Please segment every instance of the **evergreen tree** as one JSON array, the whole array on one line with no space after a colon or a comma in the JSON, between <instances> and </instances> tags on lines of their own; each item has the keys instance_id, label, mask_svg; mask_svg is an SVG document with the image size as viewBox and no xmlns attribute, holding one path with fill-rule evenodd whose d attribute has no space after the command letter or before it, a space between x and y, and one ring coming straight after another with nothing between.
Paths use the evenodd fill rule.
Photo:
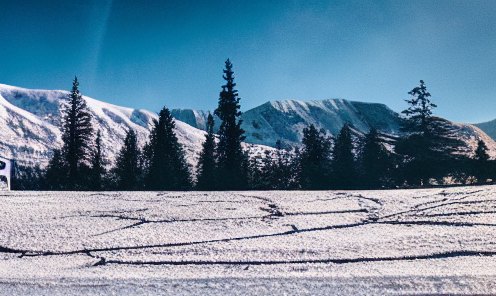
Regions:
<instances>
[{"instance_id":1,"label":"evergreen tree","mask_svg":"<svg viewBox=\"0 0 496 296\"><path fill-rule=\"evenodd\" d=\"M342 128L335 142L333 150L332 171L332 182L335 188L344 189L352 189L356 184L357 174L355 161L353 151L353 143L350 126L346 123Z\"/></svg>"},{"instance_id":2,"label":"evergreen tree","mask_svg":"<svg viewBox=\"0 0 496 296\"><path fill-rule=\"evenodd\" d=\"M330 156L331 148L329 140L324 129L318 131L312 123L309 128L304 128L302 142L304 146L303 149L299 155L299 169L298 180L299 186L303 189L315 190L328 189L330 185L329 183L330 173Z\"/></svg>"},{"instance_id":3,"label":"evergreen tree","mask_svg":"<svg viewBox=\"0 0 496 296\"><path fill-rule=\"evenodd\" d=\"M154 126L150 136L150 142L146 153L149 158L149 165L147 173L146 183L148 190L186 190L190 188L192 184L189 168L185 158L185 154L182 147L179 143L174 131L175 125L174 119L168 109L164 107L159 113L159 120L154 120Z\"/></svg>"},{"instance_id":4,"label":"evergreen tree","mask_svg":"<svg viewBox=\"0 0 496 296\"><path fill-rule=\"evenodd\" d=\"M209 113L207 120L207 133L205 141L202 146L203 148L200 154L200 158L197 167L197 182L196 186L198 190L213 190L217 188L216 171L215 149L216 147L215 140L215 136L213 131L214 127L214 121L213 116Z\"/></svg>"},{"instance_id":5,"label":"evergreen tree","mask_svg":"<svg viewBox=\"0 0 496 296\"><path fill-rule=\"evenodd\" d=\"M372 127L363 141L360 153L360 168L363 184L359 184L368 189L381 188L381 185L384 185L389 172L392 168L392 160L388 152L383 145L382 141L376 128Z\"/></svg>"},{"instance_id":6,"label":"evergreen tree","mask_svg":"<svg viewBox=\"0 0 496 296\"><path fill-rule=\"evenodd\" d=\"M240 126L242 121L237 118L241 115L239 102L240 100L235 89L234 74L229 58L225 63L225 68L223 77L226 81L226 84L222 86L223 89L220 94L218 107L214 113L219 117L222 122L218 131L219 137L219 142L217 148L217 172L220 189L227 190L239 190L246 189L248 184L248 160L246 154L242 152L241 142L245 140L244 133Z\"/></svg>"},{"instance_id":7,"label":"evergreen tree","mask_svg":"<svg viewBox=\"0 0 496 296\"><path fill-rule=\"evenodd\" d=\"M105 160L103 155L102 146L102 142L101 133L99 129L95 142L95 146L92 151L91 165L90 178L90 182L89 189L97 191L104 189L104 179L106 178L107 172L105 168Z\"/></svg>"},{"instance_id":8,"label":"evergreen tree","mask_svg":"<svg viewBox=\"0 0 496 296\"><path fill-rule=\"evenodd\" d=\"M80 167L88 158L90 151L93 132L91 121L92 117L85 101L79 91L79 83L77 77L75 77L71 93L64 104L62 120L62 136L63 144L62 151L63 162L67 164L68 176L67 184L69 189L81 189L80 175L79 172Z\"/></svg>"},{"instance_id":9,"label":"evergreen tree","mask_svg":"<svg viewBox=\"0 0 496 296\"><path fill-rule=\"evenodd\" d=\"M409 93L413 98L405 101L411 105L408 109L402 112L407 115L407 119L402 122L401 131L406 133L397 140L395 147L397 153L406 156L401 168L403 178L412 185L425 185L429 184L429 179L434 178L440 180L453 171L453 163L458 163L459 161L454 153L465 144L454 135L456 127L446 120L433 116L432 108L438 107L430 101L430 93L427 92L424 82L420 80L420 87L416 87Z\"/></svg>"},{"instance_id":10,"label":"evergreen tree","mask_svg":"<svg viewBox=\"0 0 496 296\"><path fill-rule=\"evenodd\" d=\"M482 184L486 183L487 179L488 179L494 176L494 174L491 174L491 163L489 160L489 155L487 154L488 148L483 140L479 140L478 145L475 151L475 155L474 174L477 179L477 183Z\"/></svg>"},{"instance_id":11,"label":"evergreen tree","mask_svg":"<svg viewBox=\"0 0 496 296\"><path fill-rule=\"evenodd\" d=\"M116 187L119 190L139 190L142 186L142 169L140 159L141 152L137 143L137 137L133 129L129 129L126 134L123 147L121 149L116 159L116 164L113 173L115 177Z\"/></svg>"},{"instance_id":12,"label":"evergreen tree","mask_svg":"<svg viewBox=\"0 0 496 296\"><path fill-rule=\"evenodd\" d=\"M68 172L66 163L65 163L61 152L59 149L55 149L47 167L44 176L43 189L50 190L65 190L70 189L67 184L68 176Z\"/></svg>"},{"instance_id":13,"label":"evergreen tree","mask_svg":"<svg viewBox=\"0 0 496 296\"><path fill-rule=\"evenodd\" d=\"M43 171L37 163L34 167L29 166L25 166L19 165L15 162L13 162L13 166L11 180L11 190L39 190L46 189L44 185L44 180Z\"/></svg>"}]
</instances>

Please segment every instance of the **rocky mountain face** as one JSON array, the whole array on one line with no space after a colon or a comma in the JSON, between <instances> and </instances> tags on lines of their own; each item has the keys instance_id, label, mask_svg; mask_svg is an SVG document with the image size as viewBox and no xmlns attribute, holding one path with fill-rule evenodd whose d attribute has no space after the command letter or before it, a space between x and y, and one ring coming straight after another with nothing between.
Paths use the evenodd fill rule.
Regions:
<instances>
[{"instance_id":1,"label":"rocky mountain face","mask_svg":"<svg viewBox=\"0 0 496 296\"><path fill-rule=\"evenodd\" d=\"M39 164L43 167L48 163L54 149L62 147L61 130L60 101L68 96L70 92L55 90L31 90L0 84L0 155L15 160L19 163L28 165ZM83 96L93 116L94 129L102 131L102 139L107 159L112 163L123 143L127 130L132 129L136 132L139 144L143 145L148 140L153 121L153 119L158 119L158 115L149 111L122 107L106 103L87 97ZM180 121L176 121L176 135L186 151L188 163L196 164L201 145L204 139L204 132Z\"/></svg>"},{"instance_id":2,"label":"rocky mountain face","mask_svg":"<svg viewBox=\"0 0 496 296\"><path fill-rule=\"evenodd\" d=\"M496 119L494 119L494 120L482 123L474 124L474 126L478 127L494 140L496 141Z\"/></svg>"}]
</instances>

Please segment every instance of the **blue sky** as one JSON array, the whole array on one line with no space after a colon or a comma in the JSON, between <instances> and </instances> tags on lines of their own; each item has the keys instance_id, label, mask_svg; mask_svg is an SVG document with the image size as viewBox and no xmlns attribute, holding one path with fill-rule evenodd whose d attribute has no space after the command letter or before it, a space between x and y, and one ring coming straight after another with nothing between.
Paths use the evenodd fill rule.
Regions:
<instances>
[{"instance_id":1,"label":"blue sky","mask_svg":"<svg viewBox=\"0 0 496 296\"><path fill-rule=\"evenodd\" d=\"M216 108L221 87L224 62L229 57L233 63L242 109L247 110L270 100L298 99L311 100L338 98L359 101L384 103L397 112L407 109L408 92L423 79L436 105L435 114L454 121L474 123L496 119L496 0L376 1L359 0L353 1L271 0L232 1L116 0L56 1L0 0L0 83L29 88L70 90L74 76L79 76L81 93L96 99L128 107L158 111L161 107L212 110Z\"/></svg>"}]
</instances>

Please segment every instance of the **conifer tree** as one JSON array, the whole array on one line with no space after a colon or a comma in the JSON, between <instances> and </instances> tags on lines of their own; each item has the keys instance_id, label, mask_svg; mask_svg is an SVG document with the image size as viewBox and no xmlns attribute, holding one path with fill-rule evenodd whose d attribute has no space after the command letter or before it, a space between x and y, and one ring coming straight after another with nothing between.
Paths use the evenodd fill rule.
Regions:
<instances>
[{"instance_id":1,"label":"conifer tree","mask_svg":"<svg viewBox=\"0 0 496 296\"><path fill-rule=\"evenodd\" d=\"M396 141L395 150L397 153L405 156L405 160L401 170L404 178L407 182L413 185L428 185L430 177L440 180L453 170L452 164L458 162L457 157L453 152L457 151L460 147L465 146L463 142L454 136L456 127L446 120L433 116L432 109L438 106L430 101L430 94L426 89L424 82L420 80L420 87L416 87L408 93L413 97L409 100L405 100L411 106L402 112L408 117L402 123L401 129L405 134Z\"/></svg>"},{"instance_id":2,"label":"conifer tree","mask_svg":"<svg viewBox=\"0 0 496 296\"><path fill-rule=\"evenodd\" d=\"M92 118L91 114L79 90L79 83L77 77L75 77L71 93L65 102L63 102L62 129L62 138L63 142L62 153L63 161L66 165L68 176L67 185L69 189L81 188L80 176L79 171L81 166L88 158L91 147L91 142L93 134L93 130L91 122Z\"/></svg>"},{"instance_id":3,"label":"conifer tree","mask_svg":"<svg viewBox=\"0 0 496 296\"><path fill-rule=\"evenodd\" d=\"M200 154L200 157L197 168L197 182L196 186L198 190L213 190L217 188L216 171L215 149L216 147L215 140L215 136L213 131L214 127L214 120L213 116L209 113L207 120L207 133L205 141L202 146L203 148Z\"/></svg>"},{"instance_id":4,"label":"conifer tree","mask_svg":"<svg viewBox=\"0 0 496 296\"><path fill-rule=\"evenodd\" d=\"M55 149L47 167L44 176L43 189L48 190L64 190L72 189L68 187L67 180L68 180L67 167L66 163L65 163L61 152L59 149Z\"/></svg>"},{"instance_id":5,"label":"conifer tree","mask_svg":"<svg viewBox=\"0 0 496 296\"><path fill-rule=\"evenodd\" d=\"M113 170L115 177L116 186L118 190L137 190L142 188L142 169L140 159L141 152L138 146L136 134L133 129L129 129L126 134L123 145L116 159L116 164Z\"/></svg>"},{"instance_id":6,"label":"conifer tree","mask_svg":"<svg viewBox=\"0 0 496 296\"><path fill-rule=\"evenodd\" d=\"M179 143L174 131L175 125L174 119L169 110L164 107L159 113L159 120L154 120L154 126L150 136L150 141L147 155L149 158L149 165L147 173L146 183L148 190L186 190L190 188L192 183L189 167L186 161L184 151Z\"/></svg>"},{"instance_id":7,"label":"conifer tree","mask_svg":"<svg viewBox=\"0 0 496 296\"><path fill-rule=\"evenodd\" d=\"M388 152L383 145L376 128L372 127L367 135L365 135L360 153L360 170L363 184L359 184L363 187L369 189L380 188L385 182L389 172L392 168L392 160Z\"/></svg>"},{"instance_id":8,"label":"conifer tree","mask_svg":"<svg viewBox=\"0 0 496 296\"><path fill-rule=\"evenodd\" d=\"M95 146L92 151L91 165L90 178L90 182L89 189L98 191L102 190L104 186L104 180L106 176L107 172L105 168L105 161L102 149L103 149L102 144L101 132L102 131L98 130L97 135L95 142Z\"/></svg>"},{"instance_id":9,"label":"conifer tree","mask_svg":"<svg viewBox=\"0 0 496 296\"><path fill-rule=\"evenodd\" d=\"M330 169L330 156L331 148L329 140L324 129L318 131L312 123L309 128L304 128L302 142L304 146L302 151L299 154L299 169L298 180L299 186L303 189L315 190L328 189L329 187Z\"/></svg>"},{"instance_id":10,"label":"conifer tree","mask_svg":"<svg viewBox=\"0 0 496 296\"><path fill-rule=\"evenodd\" d=\"M335 188L344 189L352 189L357 184L357 174L355 161L353 151L353 143L350 126L346 123L342 128L335 142L333 150L332 171L332 179L331 181Z\"/></svg>"},{"instance_id":11,"label":"conifer tree","mask_svg":"<svg viewBox=\"0 0 496 296\"><path fill-rule=\"evenodd\" d=\"M478 145L475 151L475 157L474 174L477 179L477 183L482 184L486 183L486 180L495 175L491 173L491 163L489 160L489 155L487 154L488 148L483 140L479 140Z\"/></svg>"},{"instance_id":12,"label":"conifer tree","mask_svg":"<svg viewBox=\"0 0 496 296\"><path fill-rule=\"evenodd\" d=\"M222 122L218 131L219 141L217 148L217 172L220 189L225 190L239 190L246 189L248 185L248 160L246 154L242 152L241 142L245 140L244 131L240 126L242 121L237 119L241 114L238 93L234 88L236 84L234 81L234 73L232 69L232 64L228 58L225 64L225 68L223 77L226 81L226 84L222 86L223 89L220 94L218 107L214 113L219 117Z\"/></svg>"}]
</instances>

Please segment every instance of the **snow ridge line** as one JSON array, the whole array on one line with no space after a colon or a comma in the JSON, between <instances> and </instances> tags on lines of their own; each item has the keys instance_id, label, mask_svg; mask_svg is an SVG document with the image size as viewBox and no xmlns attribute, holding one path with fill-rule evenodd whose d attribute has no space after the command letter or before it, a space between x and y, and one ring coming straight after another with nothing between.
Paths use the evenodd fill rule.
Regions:
<instances>
[{"instance_id":1,"label":"snow ridge line","mask_svg":"<svg viewBox=\"0 0 496 296\"><path fill-rule=\"evenodd\" d=\"M99 262L96 263L92 266L98 266L110 264L133 265L213 265L267 265L290 264L328 263L341 264L353 263L372 262L401 261L435 259L440 259L458 257L481 256L496 256L496 251L451 251L447 252L437 253L425 255L417 255L397 257L374 257L354 258L332 259L299 260L285 260L263 261L180 261L134 261L106 260L105 258L101 257Z\"/></svg>"}]
</instances>

